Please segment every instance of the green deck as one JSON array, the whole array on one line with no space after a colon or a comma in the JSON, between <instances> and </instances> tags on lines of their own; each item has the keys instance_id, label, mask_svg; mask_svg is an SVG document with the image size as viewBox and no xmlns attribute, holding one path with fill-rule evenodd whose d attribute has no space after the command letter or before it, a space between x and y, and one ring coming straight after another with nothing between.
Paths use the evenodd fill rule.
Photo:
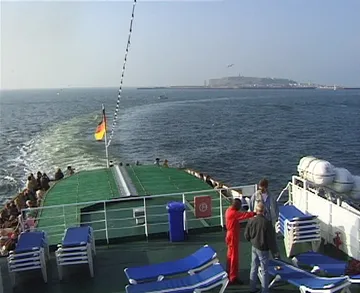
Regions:
<instances>
[{"instance_id":1,"label":"green deck","mask_svg":"<svg viewBox=\"0 0 360 293\"><path fill-rule=\"evenodd\" d=\"M80 209L84 206L61 206L62 205L95 201L107 200L118 197L120 196L114 177L110 169L100 169L96 170L79 172L56 183L47 193L42 206L45 208L41 210L38 223L38 229L44 229L49 235L56 234L58 235L55 240L57 241L62 237L59 235L64 233L64 229L70 226L80 224ZM51 206L53 208L47 208ZM54 206L60 206L57 208Z\"/></svg>"},{"instance_id":2,"label":"green deck","mask_svg":"<svg viewBox=\"0 0 360 293\"><path fill-rule=\"evenodd\" d=\"M144 165L142 166L127 166L127 171L136 189L140 195L148 195L169 194L174 193L196 191L210 189L208 184L181 170L173 168L166 168L149 165Z\"/></svg>"},{"instance_id":3,"label":"green deck","mask_svg":"<svg viewBox=\"0 0 360 293\"><path fill-rule=\"evenodd\" d=\"M209 190L208 192L195 194L186 194L187 216L189 229L220 225L220 217L207 219L196 219L194 213L194 196L209 195L213 196L213 214L219 215L219 193L210 189L210 186L203 181L191 175L180 169L170 168L164 168L152 165L127 166L126 170L140 197L126 198L110 203L93 205L86 202L110 200L121 196L114 176L116 172L112 169L104 169L80 172L57 183L49 190L43 204L44 208L39 215L38 228L48 232L50 244L56 244L60 242L66 228L90 222L95 231L95 239L109 239L133 236L145 235L145 227L136 225L133 215L133 208L143 207L144 203L142 197L152 195L159 195ZM147 224L148 234L156 234L168 231L168 217L166 209L166 204L171 201L183 201L182 194L157 198L150 198L146 200ZM229 206L224 199L223 206L223 212ZM73 203L81 203L76 206L61 206ZM109 235L106 235L106 227Z\"/></svg>"}]
</instances>

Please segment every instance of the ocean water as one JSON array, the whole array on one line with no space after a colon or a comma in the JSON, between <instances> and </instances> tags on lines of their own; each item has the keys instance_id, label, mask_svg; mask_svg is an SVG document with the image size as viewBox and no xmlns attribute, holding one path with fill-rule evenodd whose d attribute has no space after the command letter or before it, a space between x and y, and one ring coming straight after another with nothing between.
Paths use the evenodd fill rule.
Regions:
<instances>
[{"instance_id":1,"label":"ocean water","mask_svg":"<svg viewBox=\"0 0 360 293\"><path fill-rule=\"evenodd\" d=\"M171 165L197 169L231 185L253 184L263 177L269 178L271 191L277 195L296 171L297 163L302 156L311 155L328 160L335 165L344 167L354 174L360 174L360 91L302 90L169 90L163 91L126 89L121 101L118 121L113 140L109 149L110 158L116 161L132 163L138 160L143 163L152 163L155 157L169 160ZM26 176L31 172L35 173L39 170L53 176L56 168L71 165L77 170L106 166L104 144L93 139L93 132L101 118L101 103L105 105L110 127L117 97L117 88L103 89L82 89L2 91L0 102L1 139L0 146L0 201L13 196L25 183ZM157 99L164 93L169 99Z\"/></svg>"}]
</instances>

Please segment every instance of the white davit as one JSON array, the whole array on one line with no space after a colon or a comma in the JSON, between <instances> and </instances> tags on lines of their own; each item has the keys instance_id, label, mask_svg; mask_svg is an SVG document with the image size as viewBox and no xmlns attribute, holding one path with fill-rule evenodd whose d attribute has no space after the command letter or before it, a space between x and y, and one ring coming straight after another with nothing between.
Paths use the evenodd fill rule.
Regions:
<instances>
[{"instance_id":1,"label":"white davit","mask_svg":"<svg viewBox=\"0 0 360 293\"><path fill-rule=\"evenodd\" d=\"M346 193L352 190L354 183L354 179L352 175L347 169L343 168L335 168L335 177L332 184L329 185L329 189L330 188L339 193Z\"/></svg>"},{"instance_id":2,"label":"white davit","mask_svg":"<svg viewBox=\"0 0 360 293\"><path fill-rule=\"evenodd\" d=\"M305 179L319 186L323 186L330 185L333 181L335 177L335 175L334 166L330 163L329 162L324 160L317 159L311 161L304 175Z\"/></svg>"},{"instance_id":3,"label":"white davit","mask_svg":"<svg viewBox=\"0 0 360 293\"><path fill-rule=\"evenodd\" d=\"M305 174L308 168L310 163L315 160L317 160L318 159L312 156L307 156L302 158L301 159L297 167L297 170L300 177L305 178Z\"/></svg>"},{"instance_id":4,"label":"white davit","mask_svg":"<svg viewBox=\"0 0 360 293\"><path fill-rule=\"evenodd\" d=\"M353 176L353 179L354 183L352 189L350 193L350 197L355 200L360 201L360 176Z\"/></svg>"}]
</instances>

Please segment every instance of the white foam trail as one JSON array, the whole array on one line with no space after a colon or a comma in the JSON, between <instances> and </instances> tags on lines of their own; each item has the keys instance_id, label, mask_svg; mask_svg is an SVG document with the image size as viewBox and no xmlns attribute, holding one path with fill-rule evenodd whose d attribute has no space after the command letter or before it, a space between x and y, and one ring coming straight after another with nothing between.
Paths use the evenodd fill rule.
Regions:
<instances>
[{"instance_id":1,"label":"white foam trail","mask_svg":"<svg viewBox=\"0 0 360 293\"><path fill-rule=\"evenodd\" d=\"M105 160L99 153L103 150L103 146L100 147L98 143L94 140L93 135L96 126L93 122L94 113L84 116L76 117L63 123L58 124L47 129L37 135L32 139L24 144L20 151L20 156L16 160L22 160L25 166L23 170L27 173L35 173L38 171L47 172L49 176L53 176L56 168L64 169L69 165L73 166L78 171L102 167L106 166Z\"/></svg>"}]
</instances>

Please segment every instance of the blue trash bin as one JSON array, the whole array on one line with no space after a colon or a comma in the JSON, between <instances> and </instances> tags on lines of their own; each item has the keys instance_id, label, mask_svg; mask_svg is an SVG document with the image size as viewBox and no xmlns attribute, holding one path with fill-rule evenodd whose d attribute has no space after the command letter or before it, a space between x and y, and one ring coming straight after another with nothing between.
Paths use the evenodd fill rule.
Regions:
<instances>
[{"instance_id":1,"label":"blue trash bin","mask_svg":"<svg viewBox=\"0 0 360 293\"><path fill-rule=\"evenodd\" d=\"M184 221L184 212L186 208L185 206L186 205L181 202L171 202L167 204L167 205L169 224L169 231L170 241L173 242L180 242L185 240Z\"/></svg>"}]
</instances>

